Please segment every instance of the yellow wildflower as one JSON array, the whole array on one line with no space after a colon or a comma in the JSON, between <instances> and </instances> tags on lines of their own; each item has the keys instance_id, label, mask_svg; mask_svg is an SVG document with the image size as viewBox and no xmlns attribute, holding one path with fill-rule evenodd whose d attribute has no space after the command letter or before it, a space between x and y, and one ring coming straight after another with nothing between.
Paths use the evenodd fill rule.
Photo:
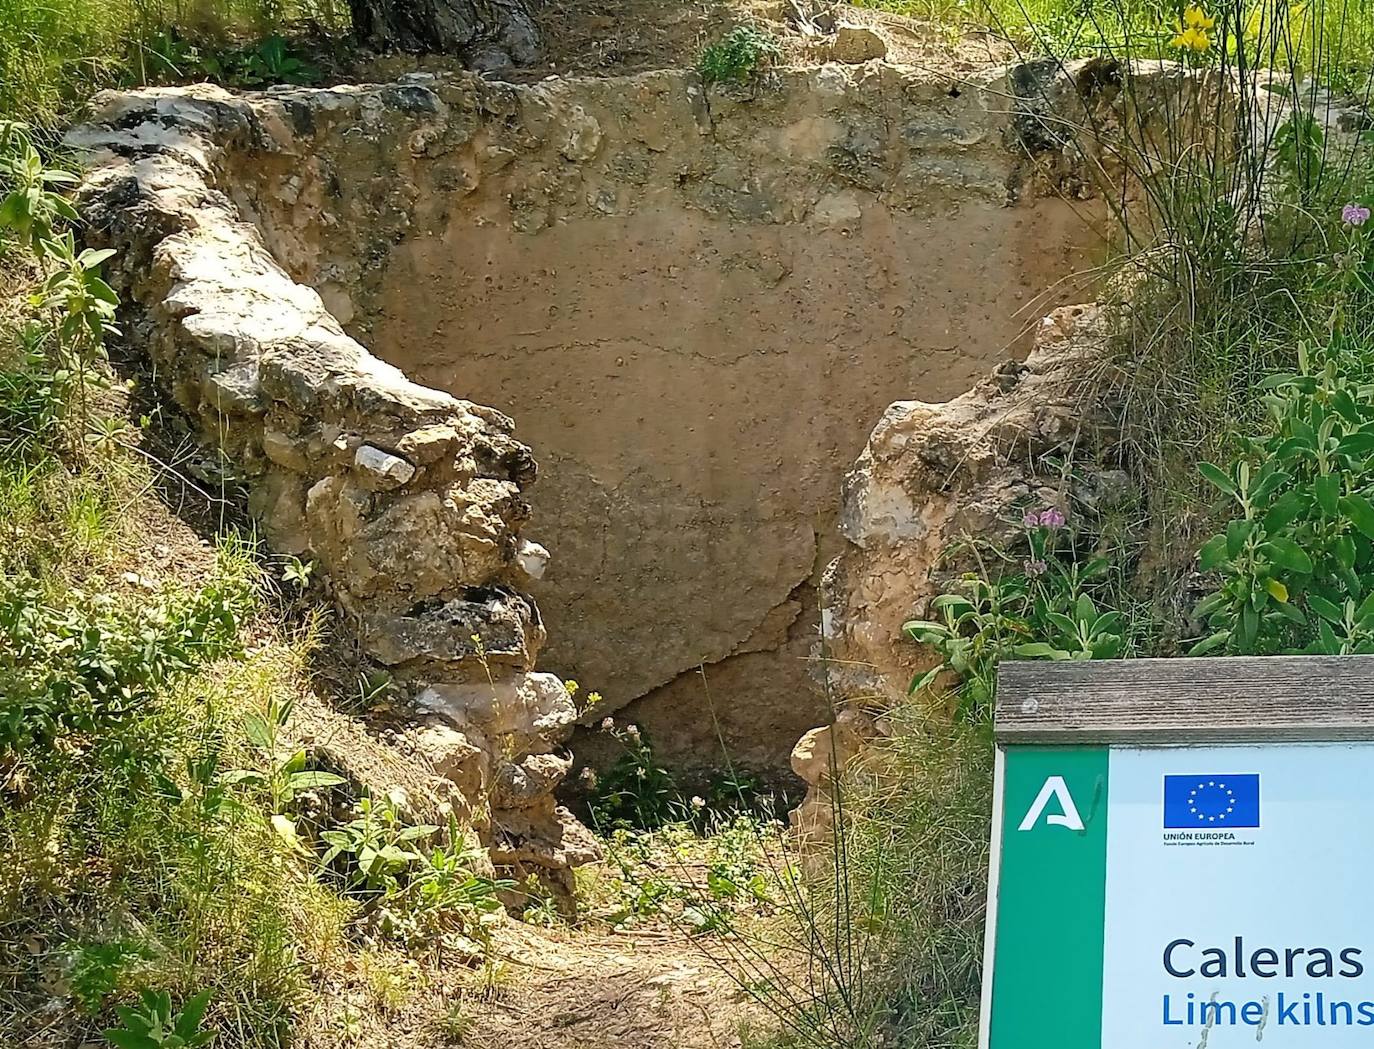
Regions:
<instances>
[{"instance_id":1,"label":"yellow wildflower","mask_svg":"<svg viewBox=\"0 0 1374 1049\"><path fill-rule=\"evenodd\" d=\"M1215 25L1215 19L1208 16L1199 6L1191 5L1185 10L1183 18L1185 25L1205 31L1212 29Z\"/></svg>"},{"instance_id":2,"label":"yellow wildflower","mask_svg":"<svg viewBox=\"0 0 1374 1049\"><path fill-rule=\"evenodd\" d=\"M1190 5L1185 9L1182 21L1176 22L1176 31L1170 43L1170 47L1189 50L1200 53L1210 49L1212 43L1207 32L1215 26L1215 19L1210 17L1197 5Z\"/></svg>"},{"instance_id":3,"label":"yellow wildflower","mask_svg":"<svg viewBox=\"0 0 1374 1049\"><path fill-rule=\"evenodd\" d=\"M585 701L588 708L592 707L602 702L602 696L598 691L593 691L587 694L586 701Z\"/></svg>"},{"instance_id":4,"label":"yellow wildflower","mask_svg":"<svg viewBox=\"0 0 1374 1049\"><path fill-rule=\"evenodd\" d=\"M578 690L580 686L576 680L569 679L564 681L564 685L565 689L569 695L575 694Z\"/></svg>"}]
</instances>

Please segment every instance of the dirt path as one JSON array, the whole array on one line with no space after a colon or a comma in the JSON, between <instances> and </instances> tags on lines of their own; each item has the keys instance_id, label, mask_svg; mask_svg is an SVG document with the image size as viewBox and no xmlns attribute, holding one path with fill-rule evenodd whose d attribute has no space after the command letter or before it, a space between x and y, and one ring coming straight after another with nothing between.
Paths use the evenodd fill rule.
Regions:
<instances>
[{"instance_id":1,"label":"dirt path","mask_svg":"<svg viewBox=\"0 0 1374 1049\"><path fill-rule=\"evenodd\" d=\"M671 931L641 931L613 934L550 930L515 925L501 934L500 953L508 959L508 981L472 1010L473 1029L462 1044L489 1049L739 1049L741 1026L768 1029L768 1016L705 953Z\"/></svg>"}]
</instances>

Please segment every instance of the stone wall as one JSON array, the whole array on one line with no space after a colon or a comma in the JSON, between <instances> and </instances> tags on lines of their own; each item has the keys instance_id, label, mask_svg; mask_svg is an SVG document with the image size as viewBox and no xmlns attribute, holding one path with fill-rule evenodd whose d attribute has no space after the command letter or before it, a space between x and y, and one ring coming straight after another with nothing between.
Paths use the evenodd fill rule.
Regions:
<instances>
[{"instance_id":1,"label":"stone wall","mask_svg":"<svg viewBox=\"0 0 1374 1049\"><path fill-rule=\"evenodd\" d=\"M316 294L285 274L223 190L226 153L257 142L273 108L208 87L131 93L99 100L94 120L69 136L91 168L83 190L88 241L118 249L109 276L126 298L128 340L148 355L163 386L220 456L218 467L227 480L246 482L253 510L274 549L316 559L364 654L409 686L419 711L409 742L487 835L495 862L563 877L567 867L596 855L595 841L553 798L553 788L568 769L568 758L551 753L569 738L577 711L558 676L533 669L546 633L533 600L524 592L548 555L520 534L530 512L524 493L535 477L535 463L504 414L411 382L347 335Z\"/></svg>"},{"instance_id":2,"label":"stone wall","mask_svg":"<svg viewBox=\"0 0 1374 1049\"><path fill-rule=\"evenodd\" d=\"M543 664L607 697L601 709L638 720L678 765L721 766L721 739L737 762L778 770L797 736L827 715L812 674L825 565L842 552L840 484L876 418L897 396L942 402L965 391L996 361L1024 355L1043 309L1078 293L1071 279L1099 249L1083 198L1111 159L1072 130L1085 122L1111 125L1122 105L1118 73L1099 64L986 70L958 79L872 62L775 71L751 88L706 87L688 70L513 86L466 75L412 75L392 84L234 94L203 87L112 96L71 142L97 158L89 191L96 238L122 248L118 275L141 308L131 327L181 404L250 483L253 505L277 548L319 557L369 656L419 684L424 705L446 711L478 752L493 755L512 721L486 706L494 670L499 702L544 724L528 753L566 738L576 713L556 677L532 669L548 632ZM509 409L545 465L537 488L529 450L513 439ZM520 534L532 512L553 556Z\"/></svg>"},{"instance_id":3,"label":"stone wall","mask_svg":"<svg viewBox=\"0 0 1374 1049\"><path fill-rule=\"evenodd\" d=\"M750 90L707 88L689 71L516 86L468 77L414 77L378 87L274 91L253 103L254 125L224 157L221 184L291 277L314 288L345 329L420 381L509 411L538 452L544 474L529 498L553 560L536 593L550 631L545 663L606 696L606 707L640 723L675 763L719 766L721 735L736 761L777 770L800 732L824 716L824 703L808 675L823 567L842 548L836 525L841 477L882 408L900 395L942 400L966 391L994 361L1027 351L1033 317L1074 291L1058 282L1087 266L1099 245L1080 205L1045 195L1047 174L1061 182L1073 162L1044 149L1028 152L1016 123L1017 77L995 69L960 82L882 63L782 70Z\"/></svg>"},{"instance_id":4,"label":"stone wall","mask_svg":"<svg viewBox=\"0 0 1374 1049\"><path fill-rule=\"evenodd\" d=\"M939 661L925 648L904 637L902 625L913 618L931 618L928 601L947 590L959 573L976 567L968 558L949 555L971 540L1014 551L1024 540L1023 514L1052 507L1075 513L1101 514L1128 504L1133 496L1131 481L1123 471L1085 467L1113 435L1098 395L1101 371L1110 359L1111 312L1096 304L1061 307L1040 321L1033 351L1024 363L1004 362L968 392L948 402L899 401L888 406L844 483L840 526L847 543L825 572L823 584L823 671L838 710L831 723L807 732L792 752L791 766L808 787L807 797L792 819L805 831L824 834L832 814L827 789L835 771L861 753L865 742L886 731L885 711L906 701L908 684ZM1061 464L1077 460L1081 465L1067 478ZM946 718L952 712L936 709L931 715Z\"/></svg>"}]
</instances>

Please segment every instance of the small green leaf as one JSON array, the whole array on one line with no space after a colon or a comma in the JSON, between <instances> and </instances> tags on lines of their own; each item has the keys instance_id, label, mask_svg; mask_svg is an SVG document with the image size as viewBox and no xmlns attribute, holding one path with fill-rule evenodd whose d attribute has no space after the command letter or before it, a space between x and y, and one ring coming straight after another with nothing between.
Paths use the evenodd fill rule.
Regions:
<instances>
[{"instance_id":1,"label":"small green leaf","mask_svg":"<svg viewBox=\"0 0 1374 1049\"><path fill-rule=\"evenodd\" d=\"M265 719L257 713L250 713L244 717L243 722L245 735L249 741L255 745L264 749L270 749L273 744L273 735Z\"/></svg>"},{"instance_id":2,"label":"small green leaf","mask_svg":"<svg viewBox=\"0 0 1374 1049\"><path fill-rule=\"evenodd\" d=\"M1336 449L1339 454L1349 457L1362 458L1374 453L1374 431L1363 429L1346 435L1339 442Z\"/></svg>"},{"instance_id":3,"label":"small green leaf","mask_svg":"<svg viewBox=\"0 0 1374 1049\"><path fill-rule=\"evenodd\" d=\"M1332 601L1315 593L1309 593L1306 598L1307 605L1323 619L1333 623L1341 623L1344 617L1342 609Z\"/></svg>"},{"instance_id":4,"label":"small green leaf","mask_svg":"<svg viewBox=\"0 0 1374 1049\"><path fill-rule=\"evenodd\" d=\"M1221 630L1196 643L1188 652L1189 656L1203 656L1227 644L1231 637L1231 630Z\"/></svg>"},{"instance_id":5,"label":"small green leaf","mask_svg":"<svg viewBox=\"0 0 1374 1049\"><path fill-rule=\"evenodd\" d=\"M1336 540L1333 548L1337 564L1348 572L1353 571L1356 555L1356 548L1353 539L1347 535L1341 535Z\"/></svg>"},{"instance_id":6,"label":"small green leaf","mask_svg":"<svg viewBox=\"0 0 1374 1049\"><path fill-rule=\"evenodd\" d=\"M914 695L930 686L944 668L943 664L935 667L918 677L913 677L907 691L908 695Z\"/></svg>"},{"instance_id":7,"label":"small green leaf","mask_svg":"<svg viewBox=\"0 0 1374 1049\"><path fill-rule=\"evenodd\" d=\"M146 1035L126 1030L108 1029L102 1032L104 1037L118 1049L160 1049L159 1045Z\"/></svg>"},{"instance_id":8,"label":"small green leaf","mask_svg":"<svg viewBox=\"0 0 1374 1049\"><path fill-rule=\"evenodd\" d=\"M1090 597L1086 594L1081 594L1076 602L1075 615L1079 623L1087 624L1096 620L1097 614L1096 608Z\"/></svg>"},{"instance_id":9,"label":"small green leaf","mask_svg":"<svg viewBox=\"0 0 1374 1049\"><path fill-rule=\"evenodd\" d=\"M296 791L341 785L346 782L344 778L335 774L319 771L302 771L290 775L287 781L288 787L291 791Z\"/></svg>"},{"instance_id":10,"label":"small green leaf","mask_svg":"<svg viewBox=\"0 0 1374 1049\"><path fill-rule=\"evenodd\" d=\"M1347 516L1357 529L1367 537L1374 538L1374 507L1363 496L1352 494L1342 497L1339 501L1340 510Z\"/></svg>"},{"instance_id":11,"label":"small green leaf","mask_svg":"<svg viewBox=\"0 0 1374 1049\"><path fill-rule=\"evenodd\" d=\"M1206 480L1225 493L1234 497L1238 496L1237 488L1231 478L1216 465L1206 462L1201 462L1198 467L1199 471Z\"/></svg>"},{"instance_id":12,"label":"small green leaf","mask_svg":"<svg viewBox=\"0 0 1374 1049\"><path fill-rule=\"evenodd\" d=\"M939 638L949 635L949 630L944 624L927 621L909 621L903 625L903 631L915 640L926 642L934 638Z\"/></svg>"},{"instance_id":13,"label":"small green leaf","mask_svg":"<svg viewBox=\"0 0 1374 1049\"><path fill-rule=\"evenodd\" d=\"M1193 609L1193 616L1200 619L1205 618L1227 606L1227 596L1224 592L1218 591L1204 599Z\"/></svg>"},{"instance_id":14,"label":"small green leaf","mask_svg":"<svg viewBox=\"0 0 1374 1049\"><path fill-rule=\"evenodd\" d=\"M1028 659L1041 659L1062 660L1068 658L1068 653L1047 643L1041 642L1035 642L1015 646L1012 651L1016 655Z\"/></svg>"},{"instance_id":15,"label":"small green leaf","mask_svg":"<svg viewBox=\"0 0 1374 1049\"><path fill-rule=\"evenodd\" d=\"M1257 639L1260 621L1259 613L1253 604L1248 603L1241 609L1239 632L1236 638L1239 649L1246 654L1252 650Z\"/></svg>"},{"instance_id":16,"label":"small green leaf","mask_svg":"<svg viewBox=\"0 0 1374 1049\"><path fill-rule=\"evenodd\" d=\"M175 1033L184 1038L188 1038L199 1033L200 1025L211 997L211 989L207 988L191 998L185 1003L174 1027Z\"/></svg>"},{"instance_id":17,"label":"small green leaf","mask_svg":"<svg viewBox=\"0 0 1374 1049\"><path fill-rule=\"evenodd\" d=\"M1333 393L1330 401L1331 405L1342 418L1355 425L1360 425L1365 420L1359 408L1345 389L1338 389Z\"/></svg>"},{"instance_id":18,"label":"small green leaf","mask_svg":"<svg viewBox=\"0 0 1374 1049\"><path fill-rule=\"evenodd\" d=\"M262 773L252 770L242 769L226 770L218 776L218 780L221 784L234 785L248 783L259 784L265 782L265 777Z\"/></svg>"},{"instance_id":19,"label":"small green leaf","mask_svg":"<svg viewBox=\"0 0 1374 1049\"><path fill-rule=\"evenodd\" d=\"M1260 544L1259 551L1273 563L1291 572L1309 574L1313 571L1313 564L1309 555L1293 540L1283 537L1276 537Z\"/></svg>"},{"instance_id":20,"label":"small green leaf","mask_svg":"<svg viewBox=\"0 0 1374 1049\"><path fill-rule=\"evenodd\" d=\"M1330 624L1324 620L1319 623L1319 633L1318 650L1319 654L1334 655L1341 654L1341 644Z\"/></svg>"},{"instance_id":21,"label":"small green leaf","mask_svg":"<svg viewBox=\"0 0 1374 1049\"><path fill-rule=\"evenodd\" d=\"M1246 543L1256 530L1256 522L1237 519L1229 522L1226 531L1227 556L1233 560L1239 557L1244 548Z\"/></svg>"},{"instance_id":22,"label":"small green leaf","mask_svg":"<svg viewBox=\"0 0 1374 1049\"><path fill-rule=\"evenodd\" d=\"M1201 548L1199 554L1199 561L1200 569L1205 572L1214 570L1222 564L1227 558L1227 537L1223 534L1218 534L1209 539Z\"/></svg>"},{"instance_id":23,"label":"small green leaf","mask_svg":"<svg viewBox=\"0 0 1374 1049\"><path fill-rule=\"evenodd\" d=\"M1314 481L1314 490L1318 504L1325 515L1333 517L1338 513L1338 503L1340 491L1340 478L1336 475L1328 474L1318 476Z\"/></svg>"}]
</instances>

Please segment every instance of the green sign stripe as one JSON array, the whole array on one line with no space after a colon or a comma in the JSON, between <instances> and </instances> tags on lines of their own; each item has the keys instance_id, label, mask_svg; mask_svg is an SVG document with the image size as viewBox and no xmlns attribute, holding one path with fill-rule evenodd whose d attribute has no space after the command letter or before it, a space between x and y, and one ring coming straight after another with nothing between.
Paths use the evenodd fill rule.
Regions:
<instances>
[{"instance_id":1,"label":"green sign stripe","mask_svg":"<svg viewBox=\"0 0 1374 1049\"><path fill-rule=\"evenodd\" d=\"M1003 767L1000 857L996 901L989 1049L1101 1049L1107 823L1108 749L1013 747L1006 750ZM1073 803L1068 811L1053 789L1059 776ZM1019 829L1046 791L1041 812L1028 830ZM1069 827L1075 811L1083 829Z\"/></svg>"}]
</instances>

